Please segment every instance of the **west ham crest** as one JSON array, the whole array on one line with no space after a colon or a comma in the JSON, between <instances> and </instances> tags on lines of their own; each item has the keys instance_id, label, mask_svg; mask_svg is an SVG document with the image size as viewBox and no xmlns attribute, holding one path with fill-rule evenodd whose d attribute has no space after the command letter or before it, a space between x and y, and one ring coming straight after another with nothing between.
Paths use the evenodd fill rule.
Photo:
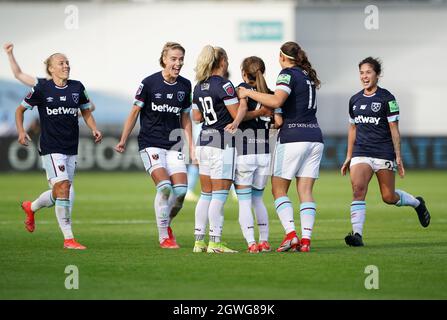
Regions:
<instances>
[{"instance_id":1,"label":"west ham crest","mask_svg":"<svg viewBox=\"0 0 447 320\"><path fill-rule=\"evenodd\" d=\"M159 155L157 154L152 154L152 158L155 160L158 160L159 159Z\"/></svg>"},{"instance_id":2,"label":"west ham crest","mask_svg":"<svg viewBox=\"0 0 447 320\"><path fill-rule=\"evenodd\" d=\"M177 98L179 102L182 102L184 100L185 96L185 92L183 91L178 91L177 94Z\"/></svg>"},{"instance_id":3,"label":"west ham crest","mask_svg":"<svg viewBox=\"0 0 447 320\"><path fill-rule=\"evenodd\" d=\"M72 93L72 98L75 103L78 104L79 100L79 93Z\"/></svg>"},{"instance_id":4,"label":"west ham crest","mask_svg":"<svg viewBox=\"0 0 447 320\"><path fill-rule=\"evenodd\" d=\"M65 166L63 165L59 165L58 167L61 172L64 172L65 170Z\"/></svg>"},{"instance_id":5,"label":"west ham crest","mask_svg":"<svg viewBox=\"0 0 447 320\"><path fill-rule=\"evenodd\" d=\"M374 101L371 105L371 110L374 112L378 112L381 108L381 103L375 102Z\"/></svg>"}]
</instances>

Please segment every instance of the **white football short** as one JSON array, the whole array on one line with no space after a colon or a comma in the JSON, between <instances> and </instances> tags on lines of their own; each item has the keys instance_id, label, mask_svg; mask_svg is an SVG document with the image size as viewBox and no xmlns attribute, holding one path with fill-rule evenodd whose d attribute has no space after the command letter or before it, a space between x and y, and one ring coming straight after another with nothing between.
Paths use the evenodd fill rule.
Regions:
<instances>
[{"instance_id":1,"label":"white football short","mask_svg":"<svg viewBox=\"0 0 447 320\"><path fill-rule=\"evenodd\" d=\"M374 172L376 172L380 170L385 170L396 171L397 166L395 162L390 160L376 158L368 157L353 157L350 163L350 167L351 167L357 164L364 163L369 165Z\"/></svg>"},{"instance_id":2,"label":"white football short","mask_svg":"<svg viewBox=\"0 0 447 320\"><path fill-rule=\"evenodd\" d=\"M271 166L270 162L271 156L270 154L251 154L247 155L241 155L237 156L236 167L235 184L242 186L251 186L259 190L263 190L267 182L268 178L271 174Z\"/></svg>"},{"instance_id":3,"label":"white football short","mask_svg":"<svg viewBox=\"0 0 447 320\"><path fill-rule=\"evenodd\" d=\"M74 176L76 164L77 155L68 155L57 153L50 154L44 155L41 158L43 167L46 171L47 179L51 187L55 184L62 181L67 180L72 183Z\"/></svg>"},{"instance_id":4,"label":"white football short","mask_svg":"<svg viewBox=\"0 0 447 320\"><path fill-rule=\"evenodd\" d=\"M162 149L162 148L149 147L144 149L140 150L140 155L144 165L146 171L150 174L155 170L159 168L165 168L169 176L178 173L187 173L185 162L185 158L182 152L171 150Z\"/></svg>"},{"instance_id":5,"label":"white football short","mask_svg":"<svg viewBox=\"0 0 447 320\"><path fill-rule=\"evenodd\" d=\"M317 179L319 176L319 170L324 148L324 144L317 142L299 142L285 143L283 144L278 142L276 146L273 161L272 175L278 177L289 180L291 180L295 177L307 177Z\"/></svg>"},{"instance_id":6,"label":"white football short","mask_svg":"<svg viewBox=\"0 0 447 320\"><path fill-rule=\"evenodd\" d=\"M196 147L196 157L198 161L199 165L199 174L204 175L210 176L211 179L219 179L234 180L236 159L236 151L234 147L227 147L223 149L207 146Z\"/></svg>"}]
</instances>

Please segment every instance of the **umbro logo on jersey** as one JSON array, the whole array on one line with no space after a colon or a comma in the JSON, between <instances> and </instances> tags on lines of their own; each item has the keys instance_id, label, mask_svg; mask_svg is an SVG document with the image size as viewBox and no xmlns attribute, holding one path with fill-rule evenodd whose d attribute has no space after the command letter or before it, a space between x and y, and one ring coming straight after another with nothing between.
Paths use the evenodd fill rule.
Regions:
<instances>
[{"instance_id":1,"label":"umbro logo on jersey","mask_svg":"<svg viewBox=\"0 0 447 320\"><path fill-rule=\"evenodd\" d=\"M355 104L353 107L353 110L356 110L357 106Z\"/></svg>"},{"instance_id":2,"label":"umbro logo on jersey","mask_svg":"<svg viewBox=\"0 0 447 320\"><path fill-rule=\"evenodd\" d=\"M46 100L48 102L53 102L53 97L47 97Z\"/></svg>"},{"instance_id":3,"label":"umbro logo on jersey","mask_svg":"<svg viewBox=\"0 0 447 320\"><path fill-rule=\"evenodd\" d=\"M48 115L72 115L77 117L78 113L78 108L65 108L67 107L52 108L54 109L46 107L47 116Z\"/></svg>"},{"instance_id":4,"label":"umbro logo on jersey","mask_svg":"<svg viewBox=\"0 0 447 320\"><path fill-rule=\"evenodd\" d=\"M380 118L378 117L369 117L361 115L360 115L356 117L355 116L354 120L356 124L360 123L369 124L373 124L378 125L380 120Z\"/></svg>"},{"instance_id":5,"label":"umbro logo on jersey","mask_svg":"<svg viewBox=\"0 0 447 320\"><path fill-rule=\"evenodd\" d=\"M166 95L167 99L172 99L173 98L173 94L168 94Z\"/></svg>"},{"instance_id":6,"label":"umbro logo on jersey","mask_svg":"<svg viewBox=\"0 0 447 320\"><path fill-rule=\"evenodd\" d=\"M157 105L152 102L152 109L153 111L166 112L178 114L180 112L181 108L168 105L169 104Z\"/></svg>"},{"instance_id":7,"label":"umbro logo on jersey","mask_svg":"<svg viewBox=\"0 0 447 320\"><path fill-rule=\"evenodd\" d=\"M66 101L66 96L60 96L60 101Z\"/></svg>"},{"instance_id":8,"label":"umbro logo on jersey","mask_svg":"<svg viewBox=\"0 0 447 320\"><path fill-rule=\"evenodd\" d=\"M375 102L374 101L371 105L371 110L374 112L378 112L381 108L381 103Z\"/></svg>"},{"instance_id":9,"label":"umbro logo on jersey","mask_svg":"<svg viewBox=\"0 0 447 320\"><path fill-rule=\"evenodd\" d=\"M160 93L156 93L155 96L156 99L161 99L162 98L162 94Z\"/></svg>"},{"instance_id":10,"label":"umbro logo on jersey","mask_svg":"<svg viewBox=\"0 0 447 320\"><path fill-rule=\"evenodd\" d=\"M365 110L367 106L368 105L361 105L360 108L360 110Z\"/></svg>"}]
</instances>

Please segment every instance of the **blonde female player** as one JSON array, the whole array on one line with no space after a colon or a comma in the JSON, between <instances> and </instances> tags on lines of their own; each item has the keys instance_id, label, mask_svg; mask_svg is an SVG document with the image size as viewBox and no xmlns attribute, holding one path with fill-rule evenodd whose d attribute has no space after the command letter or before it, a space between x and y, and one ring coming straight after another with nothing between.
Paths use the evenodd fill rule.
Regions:
<instances>
[{"instance_id":1,"label":"blonde female player","mask_svg":"<svg viewBox=\"0 0 447 320\"><path fill-rule=\"evenodd\" d=\"M78 113L80 109L85 122L92 131L96 144L102 140L102 134L96 129L96 123L89 109L90 103L85 89L81 82L74 80L69 80L70 66L66 56L56 52L46 60L47 71L52 78L48 79L38 79L37 83L16 110L16 125L19 136L18 141L27 147L29 138L23 127L24 112L37 106L39 114L41 127L40 150L43 165L46 171L48 181L53 190L42 193L34 202L26 201L21 204L27 216L25 224L29 232L34 231L34 207L50 207L54 205L57 219L64 236L64 248L85 250L86 247L77 242L74 238L71 225L71 211L72 203L69 199L69 191L73 182L79 138Z\"/></svg>"},{"instance_id":2,"label":"blonde female player","mask_svg":"<svg viewBox=\"0 0 447 320\"><path fill-rule=\"evenodd\" d=\"M159 61L163 70L144 78L137 91L132 109L129 116L125 122L120 142L116 145L115 150L120 153L124 152L127 140L136 123L137 119L140 115L140 131L138 137L140 154L146 170L152 178L157 188L154 204L158 230L160 248L177 249L179 246L170 226L173 219L178 213L182 207L187 190L187 183L186 166L183 153L174 148L178 143L179 134L171 135L183 128L190 150L190 155L194 155L194 148L192 143L191 120L189 114L190 109L191 85L190 81L179 75L184 63L185 50L179 43L169 42L164 45Z\"/></svg>"},{"instance_id":3,"label":"blonde female player","mask_svg":"<svg viewBox=\"0 0 447 320\"><path fill-rule=\"evenodd\" d=\"M193 252L223 253L233 253L238 251L230 249L221 242L223 223L223 210L229 191L234 179L236 153L233 140L233 134L244 117L246 112L246 108L240 108L238 99L233 84L224 77L228 70L228 58L224 49L207 45L202 50L197 60L196 70L196 78L198 82L194 88L193 103L194 121L203 123L198 143L198 158L201 187L201 195L196 207L195 216L195 243ZM204 240L208 219L209 221L209 242L207 247Z\"/></svg>"}]
</instances>

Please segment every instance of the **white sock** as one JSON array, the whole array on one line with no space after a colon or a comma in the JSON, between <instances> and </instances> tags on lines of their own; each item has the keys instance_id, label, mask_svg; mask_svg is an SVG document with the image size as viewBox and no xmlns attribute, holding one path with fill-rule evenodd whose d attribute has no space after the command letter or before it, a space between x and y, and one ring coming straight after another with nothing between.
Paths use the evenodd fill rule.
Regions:
<instances>
[{"instance_id":1,"label":"white sock","mask_svg":"<svg viewBox=\"0 0 447 320\"><path fill-rule=\"evenodd\" d=\"M315 202L303 202L300 206L300 216L301 224L302 238L311 240L311 238L313 227L315 220L316 210L316 206Z\"/></svg>"},{"instance_id":2,"label":"white sock","mask_svg":"<svg viewBox=\"0 0 447 320\"><path fill-rule=\"evenodd\" d=\"M279 218L286 233L287 234L293 231L295 231L295 227L293 213L293 208L291 203L288 197L284 196L279 198L275 200L275 208Z\"/></svg>"},{"instance_id":3,"label":"white sock","mask_svg":"<svg viewBox=\"0 0 447 320\"><path fill-rule=\"evenodd\" d=\"M159 239L160 243L163 239L169 238L167 229L169 225L169 215L168 200L172 190L171 182L168 180L162 180L157 186L157 192L155 198L154 204L157 223L159 234Z\"/></svg>"},{"instance_id":4,"label":"white sock","mask_svg":"<svg viewBox=\"0 0 447 320\"><path fill-rule=\"evenodd\" d=\"M212 198L212 194L208 193L202 192L198 202L195 209L195 228L194 233L197 239L203 240L206 232L206 227L208 223L208 215L210 203Z\"/></svg>"},{"instance_id":5,"label":"white sock","mask_svg":"<svg viewBox=\"0 0 447 320\"><path fill-rule=\"evenodd\" d=\"M356 233L357 233L361 235L363 234L363 227L365 222L366 216L366 202L364 201L353 201L351 204L351 209L350 207L351 215L351 222L354 235Z\"/></svg>"},{"instance_id":6,"label":"white sock","mask_svg":"<svg viewBox=\"0 0 447 320\"><path fill-rule=\"evenodd\" d=\"M208 213L209 221L209 233L210 239L212 239L216 242L220 242L222 233L223 225L223 217L222 210L228 196L228 190L219 190L217 191L213 191Z\"/></svg>"},{"instance_id":7,"label":"white sock","mask_svg":"<svg viewBox=\"0 0 447 320\"><path fill-rule=\"evenodd\" d=\"M65 199L59 198L55 200L55 211L58 222L61 230L64 236L64 239L72 239L73 235L71 225L71 217L69 207L70 207L70 203L69 199Z\"/></svg>"},{"instance_id":8,"label":"white sock","mask_svg":"<svg viewBox=\"0 0 447 320\"><path fill-rule=\"evenodd\" d=\"M73 206L74 206L75 194L73 183L71 183L69 191L70 208L69 211L70 209L70 215L72 214Z\"/></svg>"},{"instance_id":9,"label":"white sock","mask_svg":"<svg viewBox=\"0 0 447 320\"><path fill-rule=\"evenodd\" d=\"M420 201L410 194L402 190L395 190L395 192L399 195L400 199L395 205L399 207L404 206L410 206L414 208L415 208L420 205Z\"/></svg>"},{"instance_id":10,"label":"white sock","mask_svg":"<svg viewBox=\"0 0 447 320\"><path fill-rule=\"evenodd\" d=\"M31 211L36 212L40 209L44 207L51 207L55 204L55 200L53 198L52 194L52 190L48 190L44 192L36 199L36 200L31 203Z\"/></svg>"},{"instance_id":11,"label":"white sock","mask_svg":"<svg viewBox=\"0 0 447 320\"><path fill-rule=\"evenodd\" d=\"M236 189L236 193L238 198L239 208L239 221L243 235L248 245L255 243L254 228L254 222L253 215L251 209L252 196L251 192L251 188L247 188L243 189Z\"/></svg>"},{"instance_id":12,"label":"white sock","mask_svg":"<svg viewBox=\"0 0 447 320\"><path fill-rule=\"evenodd\" d=\"M269 231L269 225L268 212L263 201L263 190L259 190L253 189L252 194L252 206L254 210L256 217L257 224L259 229L259 242L268 241Z\"/></svg>"}]
</instances>

